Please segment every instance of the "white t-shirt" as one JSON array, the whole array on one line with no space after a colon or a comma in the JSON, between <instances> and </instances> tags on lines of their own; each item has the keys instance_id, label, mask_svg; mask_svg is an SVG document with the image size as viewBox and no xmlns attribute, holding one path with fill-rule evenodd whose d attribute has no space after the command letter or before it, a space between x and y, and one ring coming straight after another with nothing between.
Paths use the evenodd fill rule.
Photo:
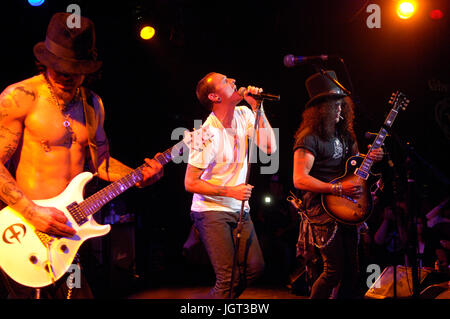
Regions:
<instances>
[{"instance_id":1,"label":"white t-shirt","mask_svg":"<svg viewBox=\"0 0 450 319\"><path fill-rule=\"evenodd\" d=\"M200 178L205 181L214 185L227 186L235 186L245 183L247 171L247 148L249 139L252 133L255 119L253 112L247 106L239 106L235 108L233 120L230 128L225 128L212 111L202 127L209 126L208 128L212 136L210 141L202 151L192 150L189 155L189 164L196 167L205 170ZM230 197L205 195L194 193L191 209L193 211L220 211L239 212L241 209L242 201ZM247 200L244 207L244 211L248 212L250 208Z\"/></svg>"}]
</instances>

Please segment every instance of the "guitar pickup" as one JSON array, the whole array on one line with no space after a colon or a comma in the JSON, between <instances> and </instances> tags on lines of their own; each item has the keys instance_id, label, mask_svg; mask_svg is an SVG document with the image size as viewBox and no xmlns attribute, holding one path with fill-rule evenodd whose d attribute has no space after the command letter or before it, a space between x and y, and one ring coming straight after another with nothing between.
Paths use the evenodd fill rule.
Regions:
<instances>
[{"instance_id":1,"label":"guitar pickup","mask_svg":"<svg viewBox=\"0 0 450 319\"><path fill-rule=\"evenodd\" d=\"M357 168L354 173L356 175L364 179L365 180L367 180L369 176L369 173L359 168Z\"/></svg>"},{"instance_id":2,"label":"guitar pickup","mask_svg":"<svg viewBox=\"0 0 450 319\"><path fill-rule=\"evenodd\" d=\"M78 204L79 203L74 202L69 205L66 208L71 215L77 223L80 226L86 222L87 222L87 218L83 211L80 208Z\"/></svg>"}]
</instances>

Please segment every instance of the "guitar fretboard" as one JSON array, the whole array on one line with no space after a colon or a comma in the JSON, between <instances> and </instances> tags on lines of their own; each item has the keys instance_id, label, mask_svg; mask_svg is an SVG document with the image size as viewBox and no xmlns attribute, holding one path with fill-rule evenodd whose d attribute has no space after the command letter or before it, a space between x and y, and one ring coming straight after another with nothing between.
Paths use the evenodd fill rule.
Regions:
<instances>
[{"instance_id":1,"label":"guitar fretboard","mask_svg":"<svg viewBox=\"0 0 450 319\"><path fill-rule=\"evenodd\" d=\"M366 156L361 164L361 166L356 170L356 174L361 177L365 179L369 176L371 168L373 164L373 160ZM376 149L382 146L385 139L388 133L386 129L382 128L381 128L371 147L368 152L368 154L374 149Z\"/></svg>"},{"instance_id":2,"label":"guitar fretboard","mask_svg":"<svg viewBox=\"0 0 450 319\"><path fill-rule=\"evenodd\" d=\"M395 119L398 113L398 109L401 107L405 108L409 102L402 93L397 92L393 94L391 103L393 103L393 107L385 120L383 127L380 130L370 148L367 154L368 154L374 149L380 148L383 144L385 139L388 134L387 130L392 126ZM355 170L355 175L356 175L366 180L369 177L371 168L373 164L373 160L366 156L360 166L360 167Z\"/></svg>"}]
</instances>

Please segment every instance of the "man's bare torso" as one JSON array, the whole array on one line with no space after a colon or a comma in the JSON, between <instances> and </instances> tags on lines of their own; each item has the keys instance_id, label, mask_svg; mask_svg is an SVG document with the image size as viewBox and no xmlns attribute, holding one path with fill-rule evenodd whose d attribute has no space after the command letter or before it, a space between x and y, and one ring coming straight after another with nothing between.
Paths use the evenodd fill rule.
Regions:
<instances>
[{"instance_id":1,"label":"man's bare torso","mask_svg":"<svg viewBox=\"0 0 450 319\"><path fill-rule=\"evenodd\" d=\"M11 86L9 91L16 104L11 106L25 109L22 119L23 123L22 139L12 160L16 163L16 180L20 188L32 199L42 199L54 197L63 191L72 178L83 171L88 133L84 123L84 113L81 98L73 103L65 114L69 114L69 118L63 114L51 93L43 75L39 75ZM71 124L68 128L63 125L66 120Z\"/></svg>"}]
</instances>

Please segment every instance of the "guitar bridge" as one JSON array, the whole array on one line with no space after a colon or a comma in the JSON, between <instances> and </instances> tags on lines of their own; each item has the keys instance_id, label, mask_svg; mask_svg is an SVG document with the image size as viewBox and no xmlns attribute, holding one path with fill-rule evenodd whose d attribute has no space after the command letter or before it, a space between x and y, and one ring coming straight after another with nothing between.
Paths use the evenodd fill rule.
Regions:
<instances>
[{"instance_id":1,"label":"guitar bridge","mask_svg":"<svg viewBox=\"0 0 450 319\"><path fill-rule=\"evenodd\" d=\"M35 233L44 246L47 248L49 247L49 243L54 239L52 237L40 231L37 231L36 229Z\"/></svg>"}]
</instances>

